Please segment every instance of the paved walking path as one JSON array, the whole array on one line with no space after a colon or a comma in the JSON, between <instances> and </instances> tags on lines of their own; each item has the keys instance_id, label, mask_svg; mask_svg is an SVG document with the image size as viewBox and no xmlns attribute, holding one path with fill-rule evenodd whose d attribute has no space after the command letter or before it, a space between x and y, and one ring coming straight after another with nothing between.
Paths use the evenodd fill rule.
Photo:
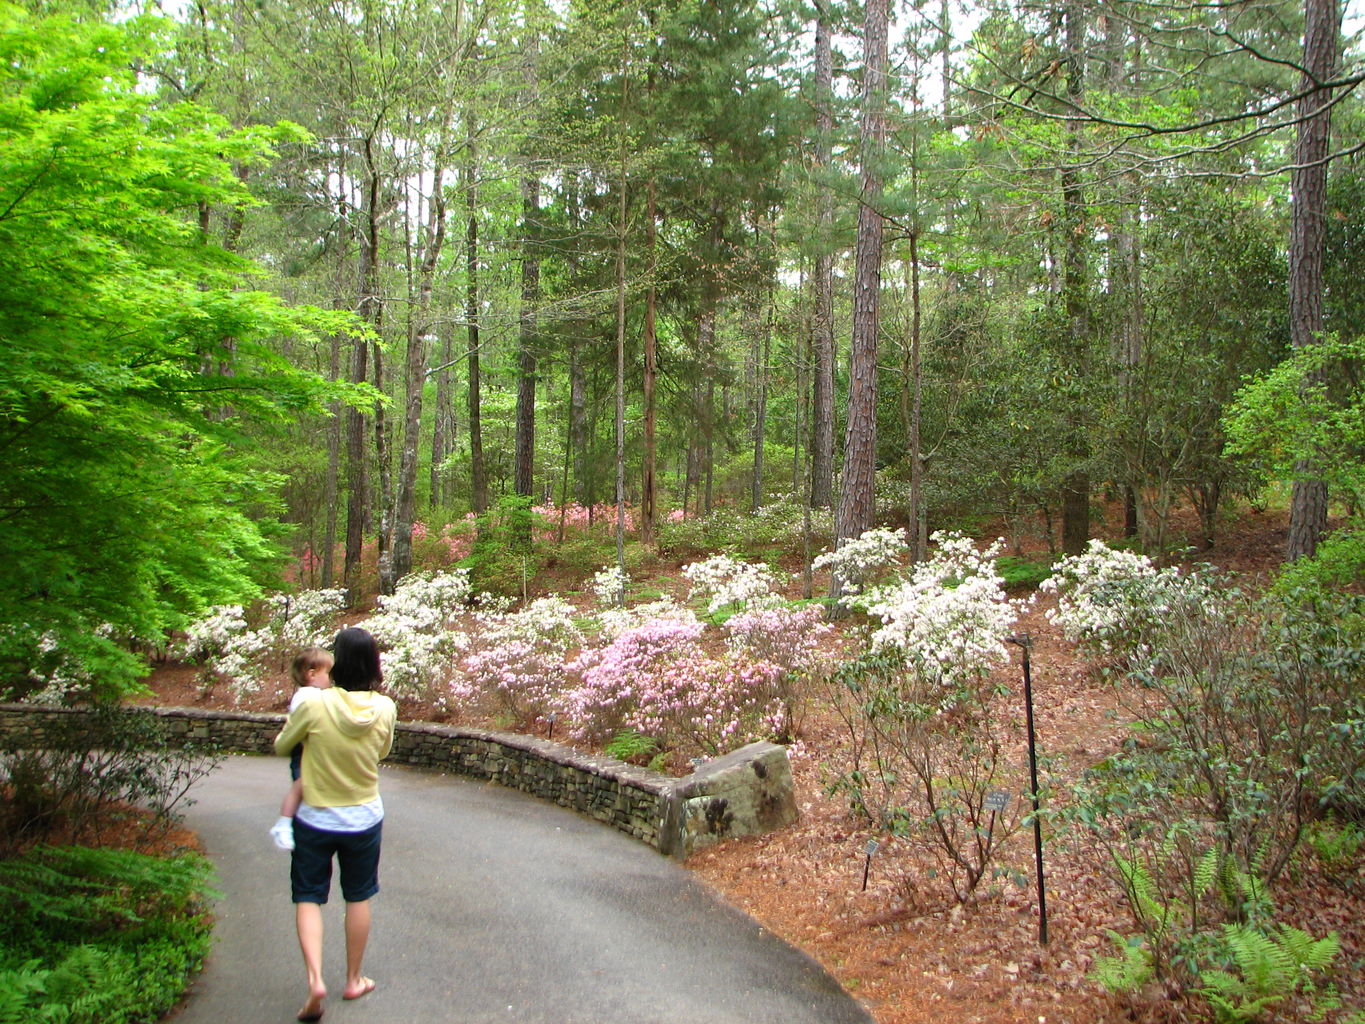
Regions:
<instances>
[{"instance_id":1,"label":"paved walking path","mask_svg":"<svg viewBox=\"0 0 1365 1024\"><path fill-rule=\"evenodd\" d=\"M766 932L752 919L718 900L675 863L614 830L518 792L458 777L385 767L380 781L387 812L380 886L364 971L379 983L375 993L354 1002L340 1000L344 969L340 893L324 908L326 977L330 992L324 1021L335 1024L722 1024L870 1024L871 1018L812 959ZM306 995L288 893L288 855L275 849L266 834L289 779L285 760L234 756L196 787L187 817L218 868L221 892L213 952L176 1024L268 1024L291 1021Z\"/></svg>"}]
</instances>

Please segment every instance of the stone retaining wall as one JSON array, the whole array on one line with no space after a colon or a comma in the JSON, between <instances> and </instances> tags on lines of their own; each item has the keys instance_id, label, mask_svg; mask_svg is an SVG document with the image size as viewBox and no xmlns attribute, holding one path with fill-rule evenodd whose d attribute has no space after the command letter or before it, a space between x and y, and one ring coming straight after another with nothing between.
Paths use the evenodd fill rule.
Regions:
<instances>
[{"instance_id":1,"label":"stone retaining wall","mask_svg":"<svg viewBox=\"0 0 1365 1024\"><path fill-rule=\"evenodd\" d=\"M544 739L512 733L417 722L399 722L389 762L456 773L505 785L575 810L637 838L665 854L678 857L725 838L773 831L796 819L796 809L785 748L758 742L701 766L691 777L676 779L603 756L590 755ZM229 752L270 754L284 715L183 708L147 708L128 711L158 716L172 743L205 742ZM52 722L83 713L82 709L0 703L0 749L43 745Z\"/></svg>"}]
</instances>

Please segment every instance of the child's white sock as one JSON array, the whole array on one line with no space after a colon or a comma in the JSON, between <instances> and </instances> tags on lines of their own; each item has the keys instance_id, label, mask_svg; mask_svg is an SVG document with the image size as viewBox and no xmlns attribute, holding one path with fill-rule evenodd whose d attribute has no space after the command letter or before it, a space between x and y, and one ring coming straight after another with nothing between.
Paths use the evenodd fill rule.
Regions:
<instances>
[{"instance_id":1,"label":"child's white sock","mask_svg":"<svg viewBox=\"0 0 1365 1024\"><path fill-rule=\"evenodd\" d=\"M291 852L295 846L293 831L293 818L282 815L268 831L278 849Z\"/></svg>"}]
</instances>

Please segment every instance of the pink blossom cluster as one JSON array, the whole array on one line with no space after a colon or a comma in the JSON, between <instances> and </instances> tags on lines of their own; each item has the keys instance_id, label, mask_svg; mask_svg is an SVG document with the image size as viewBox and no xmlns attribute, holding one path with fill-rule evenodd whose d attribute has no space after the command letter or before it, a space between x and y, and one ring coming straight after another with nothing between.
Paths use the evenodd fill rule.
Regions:
<instances>
[{"instance_id":1,"label":"pink blossom cluster","mask_svg":"<svg viewBox=\"0 0 1365 1024\"><path fill-rule=\"evenodd\" d=\"M583 638L573 620L574 608L557 596L538 599L517 612L491 611L476 614L478 649L462 658L463 676L450 682L451 697L466 703L490 698L500 709L523 723L551 711L553 702L564 686L566 661L571 650L581 644Z\"/></svg>"},{"instance_id":2,"label":"pink blossom cluster","mask_svg":"<svg viewBox=\"0 0 1365 1024\"><path fill-rule=\"evenodd\" d=\"M556 537L562 515L567 528L586 532L590 527L603 528L614 527L617 517L617 506L613 503L601 503L591 506L585 506L575 501L571 501L560 507L551 501L532 508L545 522L542 531L545 540ZM636 511L627 505L625 512L625 528L629 531L638 530L638 516Z\"/></svg>"},{"instance_id":3,"label":"pink blossom cluster","mask_svg":"<svg viewBox=\"0 0 1365 1024\"><path fill-rule=\"evenodd\" d=\"M674 616L651 619L620 632L606 646L584 652L571 667L581 681L563 694L562 706L576 738L598 741L628 728L657 740L665 748L686 744L713 754L760 736L784 736L789 732L793 709L798 702L789 686L795 676L789 666L810 659L801 643L792 641L793 622L806 620L803 614L780 623L756 619L740 625L739 640L722 656L711 656L702 645L703 624L694 618ZM751 639L773 657L756 657L746 642Z\"/></svg>"},{"instance_id":4,"label":"pink blossom cluster","mask_svg":"<svg viewBox=\"0 0 1365 1024\"><path fill-rule=\"evenodd\" d=\"M803 673L813 671L822 659L822 646L833 632L833 627L823 620L823 610L817 607L795 608L778 606L752 609L730 618L725 625L731 650L747 659L776 665L783 673Z\"/></svg>"},{"instance_id":5,"label":"pink blossom cluster","mask_svg":"<svg viewBox=\"0 0 1365 1024\"><path fill-rule=\"evenodd\" d=\"M570 667L570 672L579 674L580 682L563 694L563 709L572 721L574 734L581 739L604 739L628 727L633 728L645 705L660 698L660 691L673 689L669 684L659 685L663 675L679 664L703 660L705 656L700 643L703 627L699 621L660 617L621 632L605 647L584 651Z\"/></svg>"},{"instance_id":6,"label":"pink blossom cluster","mask_svg":"<svg viewBox=\"0 0 1365 1024\"><path fill-rule=\"evenodd\" d=\"M442 528L438 539L446 547L448 559L453 562L468 557L472 550L474 537L474 533L467 528L461 530L454 524L448 524Z\"/></svg>"}]
</instances>

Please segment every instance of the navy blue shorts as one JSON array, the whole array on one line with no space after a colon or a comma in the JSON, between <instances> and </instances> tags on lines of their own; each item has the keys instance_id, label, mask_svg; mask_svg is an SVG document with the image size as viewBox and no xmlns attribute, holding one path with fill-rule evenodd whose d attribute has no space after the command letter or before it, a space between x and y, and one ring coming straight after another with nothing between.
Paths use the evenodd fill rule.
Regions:
<instances>
[{"instance_id":1,"label":"navy blue shorts","mask_svg":"<svg viewBox=\"0 0 1365 1024\"><path fill-rule=\"evenodd\" d=\"M301 764L303 749L303 744L301 743L295 746L290 755L290 771L291 781L297 781L301 776Z\"/></svg>"},{"instance_id":2,"label":"navy blue shorts","mask_svg":"<svg viewBox=\"0 0 1365 1024\"><path fill-rule=\"evenodd\" d=\"M332 860L335 855L339 870L342 895L346 902L361 902L369 899L379 892L378 875L382 830L382 820L363 832L346 833L326 831L311 827L296 817L294 821L295 846L291 859L291 888L293 902L325 904L328 900L332 874Z\"/></svg>"}]
</instances>

